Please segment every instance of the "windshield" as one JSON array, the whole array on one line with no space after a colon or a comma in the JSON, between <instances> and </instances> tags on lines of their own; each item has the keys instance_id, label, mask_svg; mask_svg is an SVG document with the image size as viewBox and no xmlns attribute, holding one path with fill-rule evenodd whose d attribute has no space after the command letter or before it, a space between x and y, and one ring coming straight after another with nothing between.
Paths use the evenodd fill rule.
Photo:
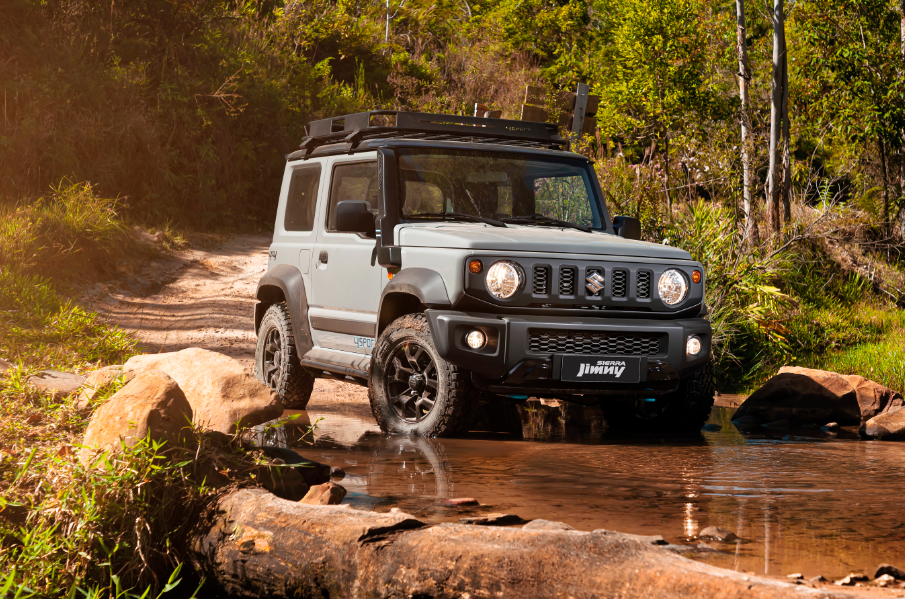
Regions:
<instances>
[{"instance_id":1,"label":"windshield","mask_svg":"<svg viewBox=\"0 0 905 599\"><path fill-rule=\"evenodd\" d=\"M545 226L568 224L582 228L605 229L605 219L592 184L590 166L583 161L551 157L481 150L401 149L398 153L403 217L410 219L438 219L449 213L456 213L518 224Z\"/></svg>"}]
</instances>

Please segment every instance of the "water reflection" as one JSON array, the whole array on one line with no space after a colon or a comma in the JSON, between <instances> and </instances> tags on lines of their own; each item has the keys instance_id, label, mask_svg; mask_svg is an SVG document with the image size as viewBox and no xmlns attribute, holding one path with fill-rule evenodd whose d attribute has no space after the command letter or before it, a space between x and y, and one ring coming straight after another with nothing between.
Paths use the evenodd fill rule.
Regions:
<instances>
[{"instance_id":1,"label":"water reflection","mask_svg":"<svg viewBox=\"0 0 905 599\"><path fill-rule=\"evenodd\" d=\"M719 545L722 551L699 558L724 567L776 575L798 572L841 577L855 570L871 570L882 562L905 563L905 520L896 503L905 488L905 445L859 441L856 434L843 432L834 437L818 431L740 433L730 423L731 410L715 408L711 420L723 429L690 436L622 435L608 431L598 408L533 402L491 419L465 438L439 440L382 436L365 405L348 402L340 406L324 402L310 405L304 423L320 419L313 446L300 442L297 433L287 432L284 441L309 458L345 468L348 500L354 507L384 511L396 506L429 522L454 521L470 512L507 511L528 519L541 518L564 521L578 529L606 528L638 534L661 534L672 542L692 542L705 527L716 526L733 532L745 542ZM453 497L475 497L482 505L476 508L448 507L439 500Z\"/></svg>"}]
</instances>

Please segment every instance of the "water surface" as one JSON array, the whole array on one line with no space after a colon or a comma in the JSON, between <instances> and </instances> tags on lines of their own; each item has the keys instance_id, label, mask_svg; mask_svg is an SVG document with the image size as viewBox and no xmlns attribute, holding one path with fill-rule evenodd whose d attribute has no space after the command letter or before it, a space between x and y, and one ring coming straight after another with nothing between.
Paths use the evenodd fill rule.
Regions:
<instances>
[{"instance_id":1,"label":"water surface","mask_svg":"<svg viewBox=\"0 0 905 599\"><path fill-rule=\"evenodd\" d=\"M718 526L736 533L745 543L722 545L719 553L699 554L697 559L741 571L778 575L800 572L806 576L841 577L858 570L870 573L882 561L905 566L905 520L901 504L905 486L905 444L860 441L854 431L827 433L815 430L739 432L730 422L731 408L714 408L710 422L720 425L720 430L687 436L616 434L608 430L599 410L568 405L560 407L531 402L535 409L522 412L507 432L472 433L464 438L442 440L390 437L381 434L365 403L347 400L313 402L295 423L303 427L319 419L313 445L305 444L289 431L288 442L307 458L344 468L348 474L342 483L349 491L346 502L359 509L386 511L395 506L427 522L458 521L459 517L487 512L515 513L526 519L541 518L565 522L582 531L603 528L637 534L661 534L672 543L689 543L706 526ZM473 497L481 503L480 507L460 508L437 505L442 498Z\"/></svg>"}]
</instances>

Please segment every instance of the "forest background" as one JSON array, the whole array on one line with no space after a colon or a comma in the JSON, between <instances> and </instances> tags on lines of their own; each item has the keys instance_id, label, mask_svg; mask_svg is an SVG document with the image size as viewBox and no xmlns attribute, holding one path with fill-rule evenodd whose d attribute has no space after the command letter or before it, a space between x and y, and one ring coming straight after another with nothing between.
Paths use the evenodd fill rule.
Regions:
<instances>
[{"instance_id":1,"label":"forest background","mask_svg":"<svg viewBox=\"0 0 905 599\"><path fill-rule=\"evenodd\" d=\"M284 155L297 147L311 119L381 107L472 114L477 102L517 119L527 84L571 92L581 80L601 99L596 132L575 144L575 149L593 158L612 212L641 217L646 239L684 247L706 264L721 389L746 389L788 363L805 364L861 373L902 390L905 386L903 335L905 207L905 21L901 0L795 0L786 6L709 0L250 0L244 3L207 0L0 0L0 209L5 222L0 263L15 272L39 274L115 249L128 227L86 225L93 218L169 231L171 239L190 231L271 231ZM781 15L787 61L788 140L773 158L788 165L778 183L788 206L772 222L765 206L770 190L771 114L776 15ZM738 62L741 41L748 55L747 72ZM738 83L748 82L747 102L742 106ZM743 145L739 128L745 123L750 138Z\"/></svg>"}]
</instances>

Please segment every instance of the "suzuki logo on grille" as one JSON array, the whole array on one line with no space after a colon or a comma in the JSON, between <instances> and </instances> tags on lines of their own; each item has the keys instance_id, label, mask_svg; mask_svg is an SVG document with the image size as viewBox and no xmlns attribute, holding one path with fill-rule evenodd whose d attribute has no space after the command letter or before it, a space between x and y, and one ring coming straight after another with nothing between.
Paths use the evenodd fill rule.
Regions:
<instances>
[{"instance_id":1,"label":"suzuki logo on grille","mask_svg":"<svg viewBox=\"0 0 905 599\"><path fill-rule=\"evenodd\" d=\"M604 288L605 282L604 278L597 272L594 272L587 277L586 278L586 288L593 294L600 292Z\"/></svg>"}]
</instances>

